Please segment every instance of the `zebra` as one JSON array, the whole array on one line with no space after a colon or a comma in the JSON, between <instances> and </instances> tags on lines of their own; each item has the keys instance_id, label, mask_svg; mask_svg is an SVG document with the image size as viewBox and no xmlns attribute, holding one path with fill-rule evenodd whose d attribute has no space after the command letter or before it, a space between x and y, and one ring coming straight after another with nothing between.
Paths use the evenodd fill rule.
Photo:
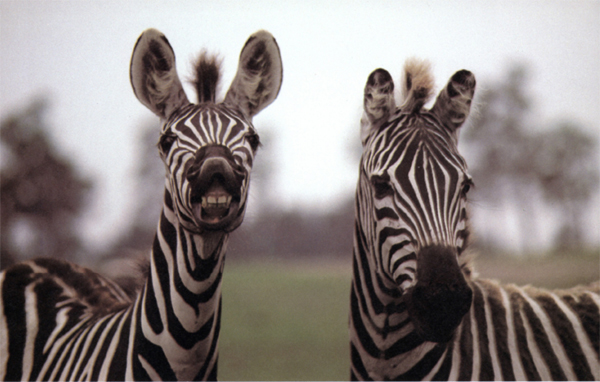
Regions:
<instances>
[{"instance_id":1,"label":"zebra","mask_svg":"<svg viewBox=\"0 0 600 382\"><path fill-rule=\"evenodd\" d=\"M410 58L404 66L400 106L396 104L394 82L388 71L378 68L370 74L365 85L361 129L362 153L355 202L355 220L349 332L350 340L351 380L599 380L600 282L567 290L550 291L527 286L505 285L478 277L471 264L472 253L468 250L469 228L467 210L467 193L473 185L466 162L457 149L459 130L469 115L476 84L475 76L467 69L456 72L441 91L429 109L424 106L432 97L434 82L429 62Z\"/></svg>"},{"instance_id":2,"label":"zebra","mask_svg":"<svg viewBox=\"0 0 600 382\"><path fill-rule=\"evenodd\" d=\"M164 34L154 29L148 29L141 34L133 50L130 66L130 79L136 98L162 120L158 149L166 168L164 201L151 251L147 277L137 296L131 299L113 282L85 268L56 259L38 259L15 265L0 275L0 375L3 380L216 380L221 312L221 283L229 234L241 224L245 213L250 172L260 140L251 118L274 101L278 95L282 81L282 63L278 45L270 33L262 30L251 35L241 51L237 72L223 100L216 103L216 90L220 75L220 61L214 56L202 53L195 67L198 104L189 102L176 71L174 51Z\"/></svg>"}]
</instances>

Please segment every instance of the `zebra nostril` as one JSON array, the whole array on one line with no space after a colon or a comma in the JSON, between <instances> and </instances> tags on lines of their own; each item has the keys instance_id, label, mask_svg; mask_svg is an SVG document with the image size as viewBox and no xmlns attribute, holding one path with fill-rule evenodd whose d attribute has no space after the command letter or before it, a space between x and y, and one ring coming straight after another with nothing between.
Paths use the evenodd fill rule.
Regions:
<instances>
[{"instance_id":1,"label":"zebra nostril","mask_svg":"<svg viewBox=\"0 0 600 382\"><path fill-rule=\"evenodd\" d=\"M243 180L239 175L235 168L225 159L221 158L209 158L200 163L194 163L187 172L186 177L192 186L194 195L201 195L205 193L211 185L216 181L220 182L227 192L235 195L239 195Z\"/></svg>"}]
</instances>

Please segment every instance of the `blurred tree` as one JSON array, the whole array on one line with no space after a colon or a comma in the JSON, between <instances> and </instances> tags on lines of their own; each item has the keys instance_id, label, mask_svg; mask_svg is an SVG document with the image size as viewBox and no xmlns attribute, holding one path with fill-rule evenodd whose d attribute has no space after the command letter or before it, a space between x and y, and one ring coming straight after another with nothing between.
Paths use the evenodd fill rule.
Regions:
<instances>
[{"instance_id":1,"label":"blurred tree","mask_svg":"<svg viewBox=\"0 0 600 382\"><path fill-rule=\"evenodd\" d=\"M77 220L85 205L85 201L92 185L90 181L77 174L70 162L59 155L50 142L47 133L48 128L44 120L48 105L46 99L37 99L21 112L8 117L0 125L0 137L2 144L2 167L0 193L1 215L1 252L0 265L3 269L15 261L40 256L48 256L74 259L82 249L82 244L75 228Z\"/></svg>"},{"instance_id":2,"label":"blurred tree","mask_svg":"<svg viewBox=\"0 0 600 382\"><path fill-rule=\"evenodd\" d=\"M536 236L536 199L542 198L546 205L558 209L563 217L556 244L572 246L581 244L583 226L580 218L598 184L598 170L594 163L597 147L595 140L572 123L564 123L557 127L535 126L532 120L531 108L532 102L526 94L528 70L524 65L516 65L510 68L504 81L488 86L479 96L479 106L463 136L464 141L472 152L475 160L470 161L470 169L476 184L474 199L489 200L506 204L511 203L516 205L519 212L519 230L521 234L522 248L527 249L529 239Z\"/></svg>"},{"instance_id":3,"label":"blurred tree","mask_svg":"<svg viewBox=\"0 0 600 382\"><path fill-rule=\"evenodd\" d=\"M599 181L596 140L586 134L577 126L568 122L563 122L556 128L540 134L534 155L534 162L532 166L537 180L541 186L545 199L557 207L562 218L555 245L560 249L579 246L583 239L583 232L584 228L582 219L593 193L597 189Z\"/></svg>"}]
</instances>

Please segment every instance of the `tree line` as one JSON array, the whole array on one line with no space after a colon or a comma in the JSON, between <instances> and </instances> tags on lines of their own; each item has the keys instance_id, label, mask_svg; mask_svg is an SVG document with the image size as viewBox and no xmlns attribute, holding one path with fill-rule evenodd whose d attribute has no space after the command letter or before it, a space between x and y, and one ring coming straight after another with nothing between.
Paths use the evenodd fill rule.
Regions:
<instances>
[{"instance_id":1,"label":"tree line","mask_svg":"<svg viewBox=\"0 0 600 382\"><path fill-rule=\"evenodd\" d=\"M103 253L98 253L83 242L75 228L91 197L93 182L76 171L71 160L57 150L49 137L46 113L50 105L43 98L33 100L29 105L3 119L0 124L1 170L0 188L1 243L0 264L3 268L16 261L36 256L52 256L73 260L92 252L97 260L116 259L148 251L155 231L162 199L164 168L155 148L159 130L156 122L147 122L142 130L137 173L136 208L128 230ZM479 108L462 134L461 141L469 155L467 159L475 184L474 199L523 205L519 219L524 241L531 226L535 226L536 217L528 206L538 199L561 216L554 242L557 248L574 248L582 245L585 227L582 218L599 186L597 140L576 123L568 120L551 126L539 126L532 122L532 100L526 90L528 67L516 65L507 70L503 79L486 85L478 100ZM261 203L254 217L246 220L231 238L228 257L239 259L265 257L290 258L312 256L349 256L352 249L354 198L351 193L333 209L325 212L295 209L284 210L267 208L269 195L259 193L250 203ZM272 183L272 171L259 167L253 171L253 186ZM498 238L485 237L478 239L481 246L497 245ZM267 167L275 164L264 162Z\"/></svg>"}]
</instances>

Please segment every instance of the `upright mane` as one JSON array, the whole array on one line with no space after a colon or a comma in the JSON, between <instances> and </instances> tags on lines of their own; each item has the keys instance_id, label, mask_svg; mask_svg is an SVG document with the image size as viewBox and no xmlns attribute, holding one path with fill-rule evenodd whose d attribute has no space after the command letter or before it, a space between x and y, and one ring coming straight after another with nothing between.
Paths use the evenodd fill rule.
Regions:
<instances>
[{"instance_id":1,"label":"upright mane","mask_svg":"<svg viewBox=\"0 0 600 382\"><path fill-rule=\"evenodd\" d=\"M401 104L400 108L404 111L409 112L418 112L424 104L430 100L433 95L434 82L434 78L431 72L431 65L428 61L415 58L410 58L405 62L404 69L404 75L401 88L402 96Z\"/></svg>"},{"instance_id":2,"label":"upright mane","mask_svg":"<svg viewBox=\"0 0 600 382\"><path fill-rule=\"evenodd\" d=\"M221 76L221 60L215 55L207 53L204 49L199 55L194 64L194 77L192 81L198 97L198 103L211 102L215 102L217 90Z\"/></svg>"}]
</instances>

